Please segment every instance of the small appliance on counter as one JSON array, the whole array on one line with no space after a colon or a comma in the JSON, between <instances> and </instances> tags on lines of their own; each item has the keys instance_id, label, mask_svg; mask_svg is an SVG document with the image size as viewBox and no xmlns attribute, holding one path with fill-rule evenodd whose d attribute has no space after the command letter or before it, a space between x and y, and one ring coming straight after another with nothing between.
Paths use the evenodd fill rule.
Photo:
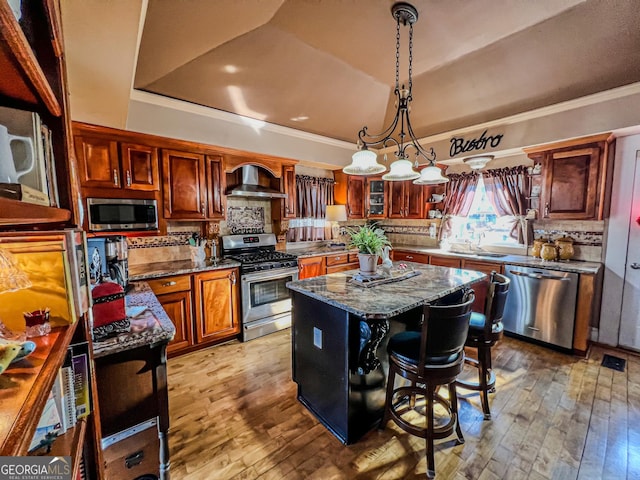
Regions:
<instances>
[{"instance_id":1,"label":"small appliance on counter","mask_svg":"<svg viewBox=\"0 0 640 480\"><path fill-rule=\"evenodd\" d=\"M87 239L89 262L89 268L91 284L94 285L100 283L104 280L118 283L126 292L128 285L128 254L126 237L122 236L108 236L110 237L90 238Z\"/></svg>"}]
</instances>

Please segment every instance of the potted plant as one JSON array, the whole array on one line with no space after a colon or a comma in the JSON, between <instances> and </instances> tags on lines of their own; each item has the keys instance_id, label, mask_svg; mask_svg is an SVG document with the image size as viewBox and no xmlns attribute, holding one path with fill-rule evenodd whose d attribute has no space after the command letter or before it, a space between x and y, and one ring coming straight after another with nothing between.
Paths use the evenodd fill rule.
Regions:
<instances>
[{"instance_id":1,"label":"potted plant","mask_svg":"<svg viewBox=\"0 0 640 480\"><path fill-rule=\"evenodd\" d=\"M356 228L347 228L347 232L350 237L350 247L359 249L358 255L360 267L360 273L364 275L371 275L375 274L379 256L385 246L390 246L390 243L383 230L374 224L360 226Z\"/></svg>"}]
</instances>

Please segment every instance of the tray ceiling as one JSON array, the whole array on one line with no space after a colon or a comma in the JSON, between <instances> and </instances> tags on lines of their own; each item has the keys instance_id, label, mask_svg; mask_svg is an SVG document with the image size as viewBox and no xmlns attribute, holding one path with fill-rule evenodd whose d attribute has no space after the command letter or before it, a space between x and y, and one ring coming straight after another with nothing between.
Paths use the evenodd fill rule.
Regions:
<instances>
[{"instance_id":1,"label":"tray ceiling","mask_svg":"<svg viewBox=\"0 0 640 480\"><path fill-rule=\"evenodd\" d=\"M395 23L390 14L391 0L195 0L183 1L149 0L135 75L135 88L337 139L355 141L358 130L365 124L373 134L382 130L395 114L394 99ZM640 81L640 12L636 0L541 0L534 2L527 0L414 0L420 18L414 27L413 98L411 118L416 134L421 137L481 123ZM406 76L407 47L404 43L401 49L401 76ZM400 31L404 42L409 35L404 28Z\"/></svg>"}]
</instances>

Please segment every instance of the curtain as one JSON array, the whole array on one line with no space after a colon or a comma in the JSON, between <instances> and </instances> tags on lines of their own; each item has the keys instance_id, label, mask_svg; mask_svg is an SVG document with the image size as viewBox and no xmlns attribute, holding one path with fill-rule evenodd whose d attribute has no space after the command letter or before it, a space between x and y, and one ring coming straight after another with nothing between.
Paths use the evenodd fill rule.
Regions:
<instances>
[{"instance_id":1,"label":"curtain","mask_svg":"<svg viewBox=\"0 0 640 480\"><path fill-rule=\"evenodd\" d=\"M443 216L440 231L440 238L446 238L451 232L451 216L467 216L471 207L477 186L477 182L479 174L476 172L469 172L471 173L453 174L448 175L449 181L447 185L445 203L443 209Z\"/></svg>"},{"instance_id":2,"label":"curtain","mask_svg":"<svg viewBox=\"0 0 640 480\"><path fill-rule=\"evenodd\" d=\"M334 203L334 180L329 178L321 178L302 175L296 175L297 213L297 218L289 221L289 229L287 233L287 241L313 241L331 238L331 227L325 220L326 205Z\"/></svg>"},{"instance_id":3,"label":"curtain","mask_svg":"<svg viewBox=\"0 0 640 480\"><path fill-rule=\"evenodd\" d=\"M528 175L526 166L517 166L486 170L483 174L487 198L500 216L509 215L513 216L514 220L510 235L522 244L527 243L532 237L529 224L526 219L527 200L526 196L529 191L529 185L530 179Z\"/></svg>"}]
</instances>

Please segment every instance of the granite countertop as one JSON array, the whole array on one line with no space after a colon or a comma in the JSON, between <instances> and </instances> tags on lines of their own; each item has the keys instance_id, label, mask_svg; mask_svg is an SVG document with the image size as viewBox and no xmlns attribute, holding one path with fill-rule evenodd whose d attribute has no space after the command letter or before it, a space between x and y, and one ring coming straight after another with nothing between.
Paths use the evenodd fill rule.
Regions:
<instances>
[{"instance_id":1,"label":"granite countertop","mask_svg":"<svg viewBox=\"0 0 640 480\"><path fill-rule=\"evenodd\" d=\"M232 268L240 266L240 262L228 259L222 259L215 262L208 260L203 263L196 264L190 260L159 262L131 266L129 270L129 281L136 281L162 277L172 275L187 274L222 269Z\"/></svg>"},{"instance_id":2,"label":"granite countertop","mask_svg":"<svg viewBox=\"0 0 640 480\"><path fill-rule=\"evenodd\" d=\"M148 308L138 315L129 319L131 323L130 331L102 340L94 341L93 345L94 357L101 357L142 346L171 341L175 334L175 327L149 286L146 282L131 283L131 289L125 298L127 307L144 306Z\"/></svg>"},{"instance_id":3,"label":"granite countertop","mask_svg":"<svg viewBox=\"0 0 640 480\"><path fill-rule=\"evenodd\" d=\"M311 257L316 256L336 254L358 253L358 249L350 249L345 245L339 246L320 245L322 246L317 246L292 248L290 247L286 249L286 253L295 255L299 258Z\"/></svg>"},{"instance_id":4,"label":"granite countertop","mask_svg":"<svg viewBox=\"0 0 640 480\"><path fill-rule=\"evenodd\" d=\"M597 274L602 267L602 263L573 260L569 261L553 261L555 262L544 261L538 258L522 255L513 255L509 254L498 256L489 252L483 256L483 252L473 253L466 253L454 252L437 248L398 244L393 246L394 250L410 251L415 253L419 253L476 260L529 267L534 267L576 273L593 274Z\"/></svg>"},{"instance_id":5,"label":"granite countertop","mask_svg":"<svg viewBox=\"0 0 640 480\"><path fill-rule=\"evenodd\" d=\"M359 316L370 319L389 318L438 299L487 276L480 272L427 265L411 262L404 262L408 268L420 272L420 274L403 280L369 287L358 285L352 281L354 271L336 273L287 283L287 288L345 310Z\"/></svg>"}]
</instances>

